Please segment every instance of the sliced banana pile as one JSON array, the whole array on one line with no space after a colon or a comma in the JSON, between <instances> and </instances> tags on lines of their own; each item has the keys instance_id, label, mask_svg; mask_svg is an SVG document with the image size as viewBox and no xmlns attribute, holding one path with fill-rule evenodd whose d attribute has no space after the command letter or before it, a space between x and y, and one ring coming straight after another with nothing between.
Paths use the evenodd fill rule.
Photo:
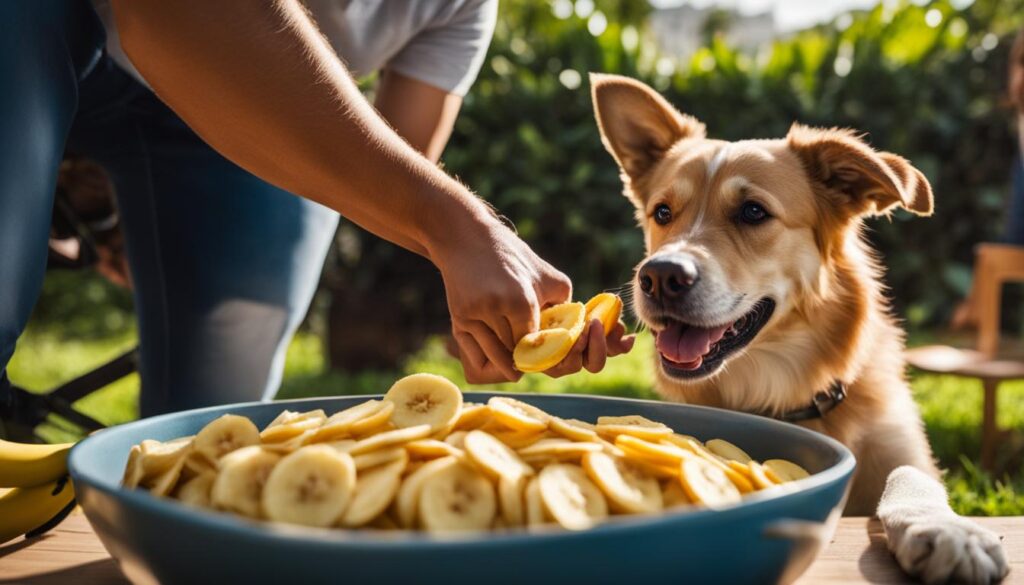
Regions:
<instances>
[{"instance_id":1,"label":"sliced banana pile","mask_svg":"<svg viewBox=\"0 0 1024 585\"><path fill-rule=\"evenodd\" d=\"M123 485L174 498L188 505L234 513L256 519L320 527L423 530L431 532L479 531L555 525L571 530L588 529L613 515L650 514L685 507L723 507L739 502L744 495L766 489L785 489L785 484L809 476L799 465L778 458L758 463L737 446L717 438L705 443L641 416L599 417L595 424L557 417L511 397L494 397L486 404L464 403L461 390L445 378L418 373L397 381L382 400L370 400L329 416L321 410L300 413L284 411L261 431L248 418L228 414L210 422L197 435L165 442L147 440L131 448Z\"/></svg>"}]
</instances>

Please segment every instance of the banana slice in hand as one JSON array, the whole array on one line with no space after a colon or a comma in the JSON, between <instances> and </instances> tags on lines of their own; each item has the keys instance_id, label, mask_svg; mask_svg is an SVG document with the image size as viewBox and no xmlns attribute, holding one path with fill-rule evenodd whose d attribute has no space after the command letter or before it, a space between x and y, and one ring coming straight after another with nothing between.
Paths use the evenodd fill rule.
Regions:
<instances>
[{"instance_id":1,"label":"banana slice in hand","mask_svg":"<svg viewBox=\"0 0 1024 585\"><path fill-rule=\"evenodd\" d=\"M589 480L584 472L579 466L568 464L553 464L545 467L538 476L538 487L546 511L564 528L571 530L582 530L589 529L608 516L607 503L600 489Z\"/></svg>"},{"instance_id":2,"label":"banana slice in hand","mask_svg":"<svg viewBox=\"0 0 1024 585\"><path fill-rule=\"evenodd\" d=\"M660 485L656 479L628 461L620 458L616 458L601 452L586 454L583 458L583 467L588 475L601 489L617 511L636 514L659 512L663 507L663 499Z\"/></svg>"},{"instance_id":3,"label":"banana slice in hand","mask_svg":"<svg viewBox=\"0 0 1024 585\"><path fill-rule=\"evenodd\" d=\"M490 481L469 465L459 463L445 468L429 477L423 484L419 498L419 516L424 529L431 532L480 531L489 529L495 519L497 508L497 501L494 488Z\"/></svg>"},{"instance_id":4,"label":"banana slice in hand","mask_svg":"<svg viewBox=\"0 0 1024 585\"><path fill-rule=\"evenodd\" d=\"M586 321L589 322L595 319L599 320L602 324L603 329L606 336L610 333L617 323L620 318L623 304L621 299L617 295L605 292L606 293L600 293L589 300L585 305L586 315Z\"/></svg>"},{"instance_id":5,"label":"banana slice in hand","mask_svg":"<svg viewBox=\"0 0 1024 585\"><path fill-rule=\"evenodd\" d=\"M280 455L265 450L259 446L253 445L232 451L219 460L218 473L211 490L211 502L216 508L232 511L253 518L262 518L261 496L270 473L281 459Z\"/></svg>"},{"instance_id":6,"label":"banana slice in hand","mask_svg":"<svg viewBox=\"0 0 1024 585\"><path fill-rule=\"evenodd\" d=\"M569 330L562 328L555 329L543 329L523 336L517 343L513 352L513 358L515 366L519 371L528 373L545 371L559 364L571 350L575 340Z\"/></svg>"},{"instance_id":7,"label":"banana slice in hand","mask_svg":"<svg viewBox=\"0 0 1024 585\"><path fill-rule=\"evenodd\" d=\"M384 400L394 403L395 409L391 416L391 421L397 428L404 428L429 424L430 434L450 430L458 418L463 405L461 389L445 378L431 374L414 374L398 380L385 395Z\"/></svg>"},{"instance_id":8,"label":"banana slice in hand","mask_svg":"<svg viewBox=\"0 0 1024 585\"><path fill-rule=\"evenodd\" d=\"M541 311L538 330L555 329L567 329L574 343L583 330L586 322L586 310L584 304L577 302L570 302L552 306Z\"/></svg>"},{"instance_id":9,"label":"banana slice in hand","mask_svg":"<svg viewBox=\"0 0 1024 585\"><path fill-rule=\"evenodd\" d=\"M253 422L245 417L228 414L212 421L196 434L193 443L193 449L197 452L208 458L211 462L215 462L225 455L240 448L260 444L260 432Z\"/></svg>"},{"instance_id":10,"label":"banana slice in hand","mask_svg":"<svg viewBox=\"0 0 1024 585\"><path fill-rule=\"evenodd\" d=\"M356 469L351 457L327 445L311 445L302 448L281 459L270 473L262 492L262 508L270 520L304 525L325 527L333 524L345 510L352 498L356 482Z\"/></svg>"}]
</instances>

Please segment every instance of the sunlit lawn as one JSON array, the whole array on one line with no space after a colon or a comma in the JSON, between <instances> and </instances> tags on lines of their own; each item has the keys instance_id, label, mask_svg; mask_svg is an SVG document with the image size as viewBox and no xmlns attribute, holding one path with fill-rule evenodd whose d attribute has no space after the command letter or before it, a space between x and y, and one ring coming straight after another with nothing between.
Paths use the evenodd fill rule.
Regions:
<instances>
[{"instance_id":1,"label":"sunlit lawn","mask_svg":"<svg viewBox=\"0 0 1024 585\"><path fill-rule=\"evenodd\" d=\"M943 467L951 470L946 478L954 505L961 513L979 515L1024 515L1024 474L1019 463L1024 450L1024 438L1019 431L1001 448L1001 477L994 479L977 470L973 462L979 450L981 388L978 382L943 376L918 376L914 380L914 388L933 446ZM350 375L326 371L319 338L305 332L296 337L289 350L284 383L279 398L325 395L382 393L398 375L417 371L434 372L464 385L460 364L447 356L439 339L408 360L401 372L374 372ZM23 337L9 369L10 377L15 383L31 389L47 389L110 358L136 343L132 331L89 341L63 340L45 331L33 328ZM520 383L497 386L506 390L553 393L566 392L654 398L651 388L652 370L650 337L642 336L632 354L612 359L604 371L595 375L582 373L556 380L542 375L527 375ZM77 404L82 411L110 425L134 419L138 392L138 376L131 376L98 392ZM1001 426L1024 431L1024 383L1007 383L1001 388L999 409Z\"/></svg>"}]
</instances>

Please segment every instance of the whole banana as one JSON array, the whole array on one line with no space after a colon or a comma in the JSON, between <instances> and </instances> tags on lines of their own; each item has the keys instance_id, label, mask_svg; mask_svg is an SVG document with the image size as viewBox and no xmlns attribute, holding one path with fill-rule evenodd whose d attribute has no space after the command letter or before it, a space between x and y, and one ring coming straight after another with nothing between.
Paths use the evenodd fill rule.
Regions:
<instances>
[{"instance_id":1,"label":"whole banana","mask_svg":"<svg viewBox=\"0 0 1024 585\"><path fill-rule=\"evenodd\" d=\"M69 479L63 478L37 486L15 488L0 496L0 545L22 535L41 532L40 528L50 525L56 517L66 511L74 500L74 490Z\"/></svg>"},{"instance_id":2,"label":"whole banana","mask_svg":"<svg viewBox=\"0 0 1024 585\"><path fill-rule=\"evenodd\" d=\"M17 443L0 440L0 487L31 487L54 481L67 474L66 459L72 443L46 445Z\"/></svg>"},{"instance_id":3,"label":"whole banana","mask_svg":"<svg viewBox=\"0 0 1024 585\"><path fill-rule=\"evenodd\" d=\"M60 521L70 511L74 497L74 490L67 476L66 458L72 443L48 445L24 444L0 440L0 544L22 535L42 533ZM7 491L1 488L14 488Z\"/></svg>"}]
</instances>

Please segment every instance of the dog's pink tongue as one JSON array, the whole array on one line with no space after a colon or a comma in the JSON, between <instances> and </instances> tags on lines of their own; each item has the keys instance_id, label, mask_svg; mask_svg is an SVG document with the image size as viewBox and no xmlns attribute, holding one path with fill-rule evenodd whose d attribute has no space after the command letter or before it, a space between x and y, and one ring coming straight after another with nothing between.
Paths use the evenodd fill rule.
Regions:
<instances>
[{"instance_id":1,"label":"dog's pink tongue","mask_svg":"<svg viewBox=\"0 0 1024 585\"><path fill-rule=\"evenodd\" d=\"M728 325L712 329L702 328L674 323L665 329L657 333L656 344L658 351L671 361L681 364L688 364L696 362L693 367L700 367L699 359L710 351L712 345L721 339L728 328Z\"/></svg>"}]
</instances>

